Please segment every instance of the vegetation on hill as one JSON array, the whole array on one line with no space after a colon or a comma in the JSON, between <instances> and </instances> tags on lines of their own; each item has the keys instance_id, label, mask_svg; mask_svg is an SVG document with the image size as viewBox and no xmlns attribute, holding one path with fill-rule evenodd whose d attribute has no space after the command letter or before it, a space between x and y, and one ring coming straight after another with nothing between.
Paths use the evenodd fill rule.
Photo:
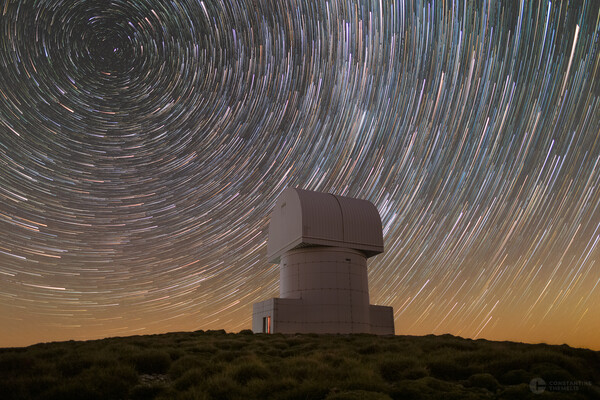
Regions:
<instances>
[{"instance_id":1,"label":"vegetation on hill","mask_svg":"<svg viewBox=\"0 0 600 400\"><path fill-rule=\"evenodd\" d=\"M251 399L326 399L330 400L425 399L600 399L600 352L566 346L537 345L464 339L449 335L416 337L406 336L381 337L370 335L276 335L252 334L249 330L234 334L221 331L198 332L115 338L83 342L63 342L40 344L24 348L0 349L0 398L5 399Z\"/></svg>"}]
</instances>

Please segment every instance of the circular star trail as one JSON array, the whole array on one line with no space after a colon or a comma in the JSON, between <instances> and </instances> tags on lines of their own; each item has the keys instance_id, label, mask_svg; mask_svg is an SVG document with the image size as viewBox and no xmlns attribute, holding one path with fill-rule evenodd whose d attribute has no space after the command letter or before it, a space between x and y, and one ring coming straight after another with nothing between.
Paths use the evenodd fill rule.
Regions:
<instances>
[{"instance_id":1,"label":"circular star trail","mask_svg":"<svg viewBox=\"0 0 600 400\"><path fill-rule=\"evenodd\" d=\"M368 199L377 206L383 222L386 252L369 262L371 302L394 307L397 334L451 333L468 337L561 343L600 348L596 333L600 328L600 6L592 1L558 2L353 1L43 0L4 0L0 9L0 304L0 347L45 341L199 329L242 330L250 325L252 303L278 295L278 266L266 264L267 217L279 193L290 186Z\"/></svg>"}]
</instances>

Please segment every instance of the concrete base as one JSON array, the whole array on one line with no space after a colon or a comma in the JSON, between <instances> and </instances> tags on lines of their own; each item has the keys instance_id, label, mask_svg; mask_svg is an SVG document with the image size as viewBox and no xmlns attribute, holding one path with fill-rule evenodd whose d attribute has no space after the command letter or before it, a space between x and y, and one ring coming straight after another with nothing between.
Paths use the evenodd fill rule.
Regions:
<instances>
[{"instance_id":1,"label":"concrete base","mask_svg":"<svg viewBox=\"0 0 600 400\"><path fill-rule=\"evenodd\" d=\"M370 305L370 333L380 335L394 335L395 331L393 313L393 307L387 306L374 305Z\"/></svg>"},{"instance_id":2,"label":"concrete base","mask_svg":"<svg viewBox=\"0 0 600 400\"><path fill-rule=\"evenodd\" d=\"M303 299L292 299L272 298L253 305L252 329L254 333L283 333L287 334L302 333L334 333L339 334L362 333L368 333L380 335L391 335L395 333L392 307L373 305L369 305L370 325L357 325L346 321L334 320L323 320L323 314L331 315L332 310L320 310L304 303Z\"/></svg>"}]
</instances>

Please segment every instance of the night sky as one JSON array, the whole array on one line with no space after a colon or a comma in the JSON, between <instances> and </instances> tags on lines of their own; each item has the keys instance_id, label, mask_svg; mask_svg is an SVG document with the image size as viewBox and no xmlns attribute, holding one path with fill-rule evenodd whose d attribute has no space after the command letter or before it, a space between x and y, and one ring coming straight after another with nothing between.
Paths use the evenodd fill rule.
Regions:
<instances>
[{"instance_id":1,"label":"night sky","mask_svg":"<svg viewBox=\"0 0 600 400\"><path fill-rule=\"evenodd\" d=\"M278 266L266 262L268 216L279 194L289 186L367 199L376 204L382 218L386 252L369 260L370 303L394 306L396 334L451 334L474 338L553 343L600 349L600 4L595 1L530 2L229 0L2 0L0 10L0 347L27 345L35 342L222 328L232 332L250 328L252 303L278 296Z\"/></svg>"}]
</instances>

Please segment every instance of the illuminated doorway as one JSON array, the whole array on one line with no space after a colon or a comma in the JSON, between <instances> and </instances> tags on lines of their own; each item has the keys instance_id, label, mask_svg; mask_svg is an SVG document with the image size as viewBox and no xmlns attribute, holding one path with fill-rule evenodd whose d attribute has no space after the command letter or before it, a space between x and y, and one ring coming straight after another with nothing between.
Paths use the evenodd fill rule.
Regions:
<instances>
[{"instance_id":1,"label":"illuminated doorway","mask_svg":"<svg viewBox=\"0 0 600 400\"><path fill-rule=\"evenodd\" d=\"M270 334L271 332L271 316L266 316L268 317L263 317L263 327L262 332Z\"/></svg>"}]
</instances>

